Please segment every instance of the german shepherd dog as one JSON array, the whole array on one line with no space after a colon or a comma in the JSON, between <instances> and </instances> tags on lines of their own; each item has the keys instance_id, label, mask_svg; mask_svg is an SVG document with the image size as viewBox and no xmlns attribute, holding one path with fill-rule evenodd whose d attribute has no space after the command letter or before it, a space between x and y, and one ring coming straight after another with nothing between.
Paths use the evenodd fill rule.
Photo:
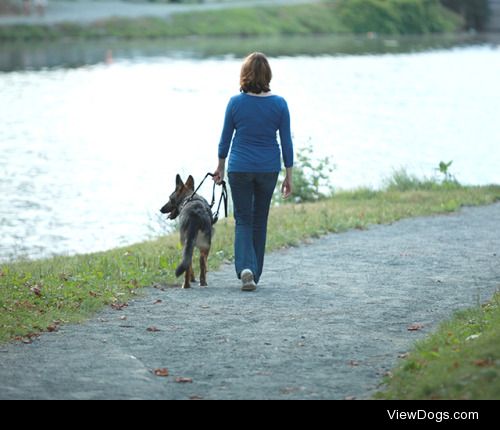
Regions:
<instances>
[{"instance_id":1,"label":"german shepherd dog","mask_svg":"<svg viewBox=\"0 0 500 430\"><path fill-rule=\"evenodd\" d=\"M180 231L180 240L183 247L183 258L175 273L177 277L185 274L184 282L182 288L190 288L190 282L196 281L195 280L192 264L193 253L195 245L200 251L200 286L207 286L206 274L207 270L207 260L210 249L213 232L213 217L210 205L204 198L194 193L194 178L190 175L184 184L179 174L177 174L175 191L171 194L169 200L160 210L162 214L169 214L168 218L173 220L179 217Z\"/></svg>"}]
</instances>

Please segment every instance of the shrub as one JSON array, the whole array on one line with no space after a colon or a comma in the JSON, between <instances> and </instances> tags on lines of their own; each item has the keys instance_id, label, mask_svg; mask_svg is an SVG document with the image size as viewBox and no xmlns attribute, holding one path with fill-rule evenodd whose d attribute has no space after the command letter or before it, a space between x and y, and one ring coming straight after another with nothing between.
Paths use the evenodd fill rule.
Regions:
<instances>
[{"instance_id":1,"label":"shrub","mask_svg":"<svg viewBox=\"0 0 500 430\"><path fill-rule=\"evenodd\" d=\"M467 29L472 28L479 31L484 30L487 23L491 15L491 12L488 0L439 0L446 7L461 15L465 20L465 25Z\"/></svg>"},{"instance_id":2,"label":"shrub","mask_svg":"<svg viewBox=\"0 0 500 430\"><path fill-rule=\"evenodd\" d=\"M331 161L330 157L326 157L316 160L313 159L313 147L310 145L297 151L294 164L293 173L293 199L283 201L286 203L297 203L318 201L330 197L333 193L333 187L330 182L330 175L336 167ZM284 170L280 176L273 200L275 204L280 201L281 185L285 175Z\"/></svg>"},{"instance_id":3,"label":"shrub","mask_svg":"<svg viewBox=\"0 0 500 430\"><path fill-rule=\"evenodd\" d=\"M446 32L453 31L459 28L463 22L458 15L443 7L438 0L340 0L338 6L338 13L342 23L356 33L374 32L384 34L423 34L437 32Z\"/></svg>"}]
</instances>

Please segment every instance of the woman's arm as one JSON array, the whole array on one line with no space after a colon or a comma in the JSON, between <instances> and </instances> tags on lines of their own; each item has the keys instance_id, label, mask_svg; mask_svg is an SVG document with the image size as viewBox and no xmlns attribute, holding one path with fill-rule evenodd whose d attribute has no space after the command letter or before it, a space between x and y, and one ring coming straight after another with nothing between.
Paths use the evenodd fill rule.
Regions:
<instances>
[{"instance_id":1,"label":"woman's arm","mask_svg":"<svg viewBox=\"0 0 500 430\"><path fill-rule=\"evenodd\" d=\"M294 162L294 155L292 138L291 134L290 115L289 111L288 106L285 100L283 98L283 108L280 126L279 129L280 140L282 155L285 167L288 168L292 167Z\"/></svg>"},{"instance_id":2,"label":"woman's arm","mask_svg":"<svg viewBox=\"0 0 500 430\"><path fill-rule=\"evenodd\" d=\"M224 120L223 128L220 139L218 149L218 154L219 160L218 165L213 175L213 179L218 185L224 180L225 170L225 164L226 160L230 147L235 128L232 115L232 98L228 104L226 110Z\"/></svg>"},{"instance_id":3,"label":"woman's arm","mask_svg":"<svg viewBox=\"0 0 500 430\"><path fill-rule=\"evenodd\" d=\"M231 99L228 104L226 110L224 119L223 128L220 139L218 149L218 155L219 159L225 159L228 155L231 143L235 128L232 112L233 99Z\"/></svg>"},{"instance_id":4,"label":"woman's arm","mask_svg":"<svg viewBox=\"0 0 500 430\"><path fill-rule=\"evenodd\" d=\"M293 190L292 172L294 159L293 144L291 135L290 116L288 106L285 100L283 100L284 104L280 127L279 130L281 147L283 159L286 169L286 175L281 188L282 196L286 199L292 194Z\"/></svg>"}]
</instances>

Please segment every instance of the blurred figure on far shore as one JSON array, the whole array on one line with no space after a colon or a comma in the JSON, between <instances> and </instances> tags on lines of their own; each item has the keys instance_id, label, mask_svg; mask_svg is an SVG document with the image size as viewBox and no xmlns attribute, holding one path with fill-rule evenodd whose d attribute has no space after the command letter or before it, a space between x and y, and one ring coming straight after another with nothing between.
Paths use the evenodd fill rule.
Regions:
<instances>
[{"instance_id":1,"label":"blurred figure on far shore","mask_svg":"<svg viewBox=\"0 0 500 430\"><path fill-rule=\"evenodd\" d=\"M34 0L34 4L36 9L39 16L44 16L45 14L46 9L48 5L48 0Z\"/></svg>"},{"instance_id":2,"label":"blurred figure on far shore","mask_svg":"<svg viewBox=\"0 0 500 430\"><path fill-rule=\"evenodd\" d=\"M48 0L33 0L33 4L36 11L39 16L44 16L48 5ZM23 10L25 15L31 15L32 5L32 0L23 0Z\"/></svg>"},{"instance_id":3,"label":"blurred figure on far shore","mask_svg":"<svg viewBox=\"0 0 500 430\"><path fill-rule=\"evenodd\" d=\"M23 10L25 15L30 15L31 13L31 0L23 0Z\"/></svg>"},{"instance_id":4,"label":"blurred figure on far shore","mask_svg":"<svg viewBox=\"0 0 500 430\"><path fill-rule=\"evenodd\" d=\"M107 65L111 65L113 62L113 54L112 49L108 49L106 52L105 60L105 64Z\"/></svg>"}]
</instances>

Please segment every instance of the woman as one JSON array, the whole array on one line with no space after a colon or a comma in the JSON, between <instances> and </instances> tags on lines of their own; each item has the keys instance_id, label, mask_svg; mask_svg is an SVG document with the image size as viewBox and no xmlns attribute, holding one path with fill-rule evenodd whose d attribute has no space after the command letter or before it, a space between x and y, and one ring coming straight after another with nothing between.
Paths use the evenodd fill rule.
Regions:
<instances>
[{"instance_id":1,"label":"woman","mask_svg":"<svg viewBox=\"0 0 500 430\"><path fill-rule=\"evenodd\" d=\"M235 265L237 276L242 282L242 291L254 291L263 271L268 215L271 201L281 167L280 148L277 139L277 131L280 137L281 152L286 170L286 175L281 188L284 199L292 194L293 146L291 136L289 111L285 99L271 93L270 84L272 73L267 59L264 54L256 52L249 55L243 62L240 75L240 94L231 98L227 106L222 133L218 149L219 162L213 178L218 184L223 180L226 166L226 159L231 148L228 166L228 177L232 195L236 225L235 230Z\"/></svg>"}]
</instances>

